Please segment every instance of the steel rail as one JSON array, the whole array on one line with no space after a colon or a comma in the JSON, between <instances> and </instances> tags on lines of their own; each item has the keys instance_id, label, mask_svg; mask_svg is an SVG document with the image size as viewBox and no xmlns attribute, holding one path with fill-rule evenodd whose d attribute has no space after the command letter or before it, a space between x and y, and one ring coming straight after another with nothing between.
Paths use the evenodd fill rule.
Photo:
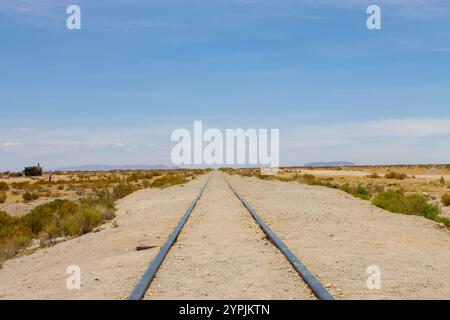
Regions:
<instances>
[{"instance_id":1,"label":"steel rail","mask_svg":"<svg viewBox=\"0 0 450 320\"><path fill-rule=\"evenodd\" d=\"M254 219L266 235L272 242L283 254L288 260L297 272L309 287L316 297L321 300L334 300L333 296L328 292L306 267L290 250L274 233L264 221L260 217L257 213L251 206L225 178L224 178L226 182L230 188L243 204L251 214Z\"/></svg>"},{"instance_id":2,"label":"steel rail","mask_svg":"<svg viewBox=\"0 0 450 320\"><path fill-rule=\"evenodd\" d=\"M174 244L191 213L204 191L209 182L210 178L203 186L200 190L197 195L188 208L176 227L170 235L168 239L163 246L156 257L154 259L151 264L138 283L129 297L128 300L142 300L145 294L151 283L173 244Z\"/></svg>"}]
</instances>

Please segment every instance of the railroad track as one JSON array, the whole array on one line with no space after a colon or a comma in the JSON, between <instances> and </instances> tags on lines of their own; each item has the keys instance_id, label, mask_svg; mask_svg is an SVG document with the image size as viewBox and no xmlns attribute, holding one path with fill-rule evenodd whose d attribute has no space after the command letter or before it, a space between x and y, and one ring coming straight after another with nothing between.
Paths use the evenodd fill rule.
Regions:
<instances>
[{"instance_id":1,"label":"railroad track","mask_svg":"<svg viewBox=\"0 0 450 320\"><path fill-rule=\"evenodd\" d=\"M267 237L273 244L286 258L298 274L303 280L317 299L322 300L333 300L332 296L320 283L305 266L289 249L276 235L262 219L255 210L225 178L225 181L233 193L248 211ZM194 208L202 196L210 180L210 179L203 185L179 222L171 234L168 239L150 265L130 295L128 300L141 300L145 295L163 262L182 230Z\"/></svg>"}]
</instances>

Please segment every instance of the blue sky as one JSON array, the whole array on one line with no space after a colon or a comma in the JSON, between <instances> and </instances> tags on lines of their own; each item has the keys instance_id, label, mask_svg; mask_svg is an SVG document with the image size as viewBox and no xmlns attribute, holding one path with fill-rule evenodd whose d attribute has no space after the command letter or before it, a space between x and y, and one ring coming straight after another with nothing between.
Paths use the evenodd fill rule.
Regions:
<instances>
[{"instance_id":1,"label":"blue sky","mask_svg":"<svg viewBox=\"0 0 450 320\"><path fill-rule=\"evenodd\" d=\"M450 2L435 0L336 1L288 0L240 0L130 1L0 0L0 170L21 169L24 165L40 162L49 168L92 163L113 164L170 164L171 131L181 127L192 128L193 120L203 120L205 127L228 128L280 128L281 160L283 166L313 161L347 160L362 164L397 163L450 163ZM382 30L370 31L366 28L366 9L369 4L378 4L382 11ZM78 3L82 12L82 30L66 30L66 7Z\"/></svg>"}]
</instances>

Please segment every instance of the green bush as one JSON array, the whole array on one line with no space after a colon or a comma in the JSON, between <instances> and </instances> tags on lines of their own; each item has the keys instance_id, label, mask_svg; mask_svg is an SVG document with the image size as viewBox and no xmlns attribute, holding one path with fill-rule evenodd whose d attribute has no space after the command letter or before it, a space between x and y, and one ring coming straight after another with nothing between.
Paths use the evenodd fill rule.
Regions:
<instances>
[{"instance_id":1,"label":"green bush","mask_svg":"<svg viewBox=\"0 0 450 320\"><path fill-rule=\"evenodd\" d=\"M450 228L450 219L446 217L438 217L436 221L443 224L447 227Z\"/></svg>"},{"instance_id":2,"label":"green bush","mask_svg":"<svg viewBox=\"0 0 450 320\"><path fill-rule=\"evenodd\" d=\"M0 210L0 261L4 260L13 256L18 253L19 250L27 244L28 244L32 237L31 230L24 225L19 223L19 218L10 216L6 213Z\"/></svg>"},{"instance_id":3,"label":"green bush","mask_svg":"<svg viewBox=\"0 0 450 320\"><path fill-rule=\"evenodd\" d=\"M358 187L353 190L352 194L356 197L360 198L364 200L368 200L371 198L371 194L367 188L362 185L358 185Z\"/></svg>"},{"instance_id":4,"label":"green bush","mask_svg":"<svg viewBox=\"0 0 450 320\"><path fill-rule=\"evenodd\" d=\"M450 206L450 194L446 194L442 196L441 201L444 206Z\"/></svg>"},{"instance_id":5,"label":"green bush","mask_svg":"<svg viewBox=\"0 0 450 320\"><path fill-rule=\"evenodd\" d=\"M84 234L89 232L96 226L100 224L103 220L101 213L93 206L83 206L78 208L76 222L80 224L79 225L80 234Z\"/></svg>"},{"instance_id":6,"label":"green bush","mask_svg":"<svg viewBox=\"0 0 450 320\"><path fill-rule=\"evenodd\" d=\"M338 189L350 194L358 198L365 200L370 200L370 199L372 195L370 191L364 186L360 184L357 187L351 186L347 183L342 185L338 186Z\"/></svg>"},{"instance_id":7,"label":"green bush","mask_svg":"<svg viewBox=\"0 0 450 320\"><path fill-rule=\"evenodd\" d=\"M10 190L8 189L10 189L8 184L5 182L0 182L0 191L4 191L5 192Z\"/></svg>"},{"instance_id":8,"label":"green bush","mask_svg":"<svg viewBox=\"0 0 450 320\"><path fill-rule=\"evenodd\" d=\"M113 197L117 200L123 198L136 191L136 189L132 184L128 183L123 183L123 182L113 187L113 188L112 194L113 192Z\"/></svg>"},{"instance_id":9,"label":"green bush","mask_svg":"<svg viewBox=\"0 0 450 320\"><path fill-rule=\"evenodd\" d=\"M352 189L350 185L347 183L345 184L344 184L338 187L338 189L347 193L351 193L350 194L352 193Z\"/></svg>"},{"instance_id":10,"label":"green bush","mask_svg":"<svg viewBox=\"0 0 450 320\"><path fill-rule=\"evenodd\" d=\"M375 205L388 211L410 215L415 215L422 216L428 219L434 220L436 221L440 212L439 206L432 204L428 203L428 199L421 195L417 194L405 195L401 192L397 191L387 191L379 193L373 198L372 203Z\"/></svg>"},{"instance_id":11,"label":"green bush","mask_svg":"<svg viewBox=\"0 0 450 320\"><path fill-rule=\"evenodd\" d=\"M53 236L63 235L59 228L60 222L70 216L74 216L77 211L77 204L71 201L67 200L61 200L59 199L39 206L35 208L28 214L20 218L21 222L25 225L30 228L33 233L37 235L42 231L47 232ZM49 232L50 227L53 223L57 228L57 232Z\"/></svg>"}]
</instances>

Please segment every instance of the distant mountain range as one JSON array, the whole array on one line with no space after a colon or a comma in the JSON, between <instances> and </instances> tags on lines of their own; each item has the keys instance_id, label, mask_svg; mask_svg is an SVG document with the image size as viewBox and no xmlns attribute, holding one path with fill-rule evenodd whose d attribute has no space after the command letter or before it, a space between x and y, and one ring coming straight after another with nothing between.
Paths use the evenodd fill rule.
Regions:
<instances>
[{"instance_id":1,"label":"distant mountain range","mask_svg":"<svg viewBox=\"0 0 450 320\"><path fill-rule=\"evenodd\" d=\"M103 165L94 164L90 165L85 165L69 167L65 167L46 170L49 171L102 171L123 170L167 170L176 169L178 168L160 164L154 165Z\"/></svg>"},{"instance_id":2,"label":"distant mountain range","mask_svg":"<svg viewBox=\"0 0 450 320\"><path fill-rule=\"evenodd\" d=\"M315 162L307 163L303 166L308 167L336 167L345 166L343 167L351 166L355 166L355 164L351 162L341 161L337 161L335 162Z\"/></svg>"}]
</instances>

